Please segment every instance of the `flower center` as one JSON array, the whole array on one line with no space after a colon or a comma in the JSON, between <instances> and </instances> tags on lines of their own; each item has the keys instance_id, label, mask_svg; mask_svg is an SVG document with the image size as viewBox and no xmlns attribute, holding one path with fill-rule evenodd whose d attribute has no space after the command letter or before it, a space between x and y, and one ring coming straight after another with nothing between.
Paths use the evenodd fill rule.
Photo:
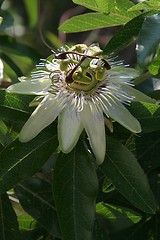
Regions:
<instances>
[{"instance_id":1,"label":"flower center","mask_svg":"<svg viewBox=\"0 0 160 240\"><path fill-rule=\"evenodd\" d=\"M68 89L71 90L78 92L84 91L86 94L96 90L100 84L104 79L107 70L111 68L108 62L100 55L102 51L98 46L92 45L89 47L83 44L79 44L70 49L69 50L56 55L55 57L60 60L60 70L65 72L65 82Z\"/></svg>"}]
</instances>

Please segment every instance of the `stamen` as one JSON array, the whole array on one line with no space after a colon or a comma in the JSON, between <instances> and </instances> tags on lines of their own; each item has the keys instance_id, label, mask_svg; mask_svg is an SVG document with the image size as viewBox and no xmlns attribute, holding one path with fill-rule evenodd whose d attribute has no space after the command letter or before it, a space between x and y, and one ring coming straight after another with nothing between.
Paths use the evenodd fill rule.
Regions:
<instances>
[{"instance_id":1,"label":"stamen","mask_svg":"<svg viewBox=\"0 0 160 240\"><path fill-rule=\"evenodd\" d=\"M108 70L112 69L111 68L111 67L107 61L103 59L102 60L104 63L104 67Z\"/></svg>"},{"instance_id":2,"label":"stamen","mask_svg":"<svg viewBox=\"0 0 160 240\"><path fill-rule=\"evenodd\" d=\"M73 60L79 61L71 71L67 77L66 75L66 83L67 83L71 84L70 83L74 82L73 75L77 68L81 65L83 61L87 58L94 59L92 60L97 59L98 61L101 60L103 63L103 67L104 67L108 70L112 69L111 68L110 64L104 59L99 59L101 58L98 56L94 56L88 55L84 53L80 53L75 51L66 51L64 52L63 52L59 54L55 54L55 57L58 59L62 60L67 59L67 57ZM80 59L77 57L79 56L83 57ZM70 58L70 53L72 57Z\"/></svg>"}]
</instances>

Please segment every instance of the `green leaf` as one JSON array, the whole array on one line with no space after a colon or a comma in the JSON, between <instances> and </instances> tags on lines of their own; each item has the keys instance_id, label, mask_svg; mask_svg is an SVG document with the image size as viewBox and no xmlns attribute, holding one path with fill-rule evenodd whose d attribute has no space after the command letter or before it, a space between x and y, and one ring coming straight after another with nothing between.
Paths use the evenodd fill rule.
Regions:
<instances>
[{"instance_id":1,"label":"green leaf","mask_svg":"<svg viewBox=\"0 0 160 240\"><path fill-rule=\"evenodd\" d=\"M98 2L97 0L73 0L74 3L80 5L81 5L87 8L95 11L99 11L99 7ZM103 2L105 1L102 0L102 4L106 4L106 5L108 4ZM101 1L99 1L100 3L101 5Z\"/></svg>"},{"instance_id":2,"label":"green leaf","mask_svg":"<svg viewBox=\"0 0 160 240\"><path fill-rule=\"evenodd\" d=\"M139 120L141 124L142 130L143 133L156 131L159 130L160 130L160 106L157 104L153 104L141 102L133 102L129 108L130 112Z\"/></svg>"},{"instance_id":3,"label":"green leaf","mask_svg":"<svg viewBox=\"0 0 160 240\"><path fill-rule=\"evenodd\" d=\"M130 8L128 11L132 11L143 10L160 10L160 1L158 0L146 0L148 1L141 2Z\"/></svg>"},{"instance_id":4,"label":"green leaf","mask_svg":"<svg viewBox=\"0 0 160 240\"><path fill-rule=\"evenodd\" d=\"M19 228L19 229L24 231L25 230L30 230L35 228L35 222L33 218L29 215L25 213L26 214L22 214L18 216Z\"/></svg>"},{"instance_id":5,"label":"green leaf","mask_svg":"<svg viewBox=\"0 0 160 240\"><path fill-rule=\"evenodd\" d=\"M16 140L4 149L0 154L0 193L8 190L13 187L19 182L31 176L41 168L42 166L48 159L53 152L56 151L58 145L58 141L55 133L57 129L53 129L51 125L50 127L41 132L36 138L25 144L20 142Z\"/></svg>"},{"instance_id":6,"label":"green leaf","mask_svg":"<svg viewBox=\"0 0 160 240\"><path fill-rule=\"evenodd\" d=\"M29 24L31 28L36 26L38 19L38 0L33 0L35 1L31 0L24 0L25 6L25 8L27 12L29 20Z\"/></svg>"},{"instance_id":7,"label":"green leaf","mask_svg":"<svg viewBox=\"0 0 160 240\"><path fill-rule=\"evenodd\" d=\"M157 75L159 73L160 67L160 60L159 59L157 60L156 58L155 61L154 59L148 67L149 72L153 75Z\"/></svg>"},{"instance_id":8,"label":"green leaf","mask_svg":"<svg viewBox=\"0 0 160 240\"><path fill-rule=\"evenodd\" d=\"M22 76L23 74L21 70L13 60L5 54L3 53L2 52L1 57L3 60L4 61L8 64L6 65L9 65L12 70L16 73L16 78L18 78L18 76ZM5 72L9 77L10 75L11 74L7 74L11 72L7 72L5 67L4 66ZM12 75L11 76L12 78Z\"/></svg>"},{"instance_id":9,"label":"green leaf","mask_svg":"<svg viewBox=\"0 0 160 240\"><path fill-rule=\"evenodd\" d=\"M16 215L13 209L10 201L7 195L8 194L4 194L0 196L0 239L3 240L19 240L20 238L20 234L18 228L18 224Z\"/></svg>"},{"instance_id":10,"label":"green leaf","mask_svg":"<svg viewBox=\"0 0 160 240\"><path fill-rule=\"evenodd\" d=\"M110 0L73 0L74 3L81 5L92 10L97 11L108 13L109 9L109 4Z\"/></svg>"},{"instance_id":11,"label":"green leaf","mask_svg":"<svg viewBox=\"0 0 160 240\"><path fill-rule=\"evenodd\" d=\"M160 69L160 50L159 48L155 56L153 61L149 64L148 68L149 72L153 75L157 75L159 73Z\"/></svg>"},{"instance_id":12,"label":"green leaf","mask_svg":"<svg viewBox=\"0 0 160 240\"><path fill-rule=\"evenodd\" d=\"M13 54L17 56L25 56L29 57L33 61L37 62L38 61L36 60L41 58L41 56L36 50L29 46L25 44L17 42L14 37L6 36L5 35L0 37L0 50L5 53L5 54L11 56L9 55Z\"/></svg>"},{"instance_id":13,"label":"green leaf","mask_svg":"<svg viewBox=\"0 0 160 240\"><path fill-rule=\"evenodd\" d=\"M106 13L113 11L115 11L119 12L121 10L122 12L127 9L128 9L133 6L133 4L127 0L73 0L74 3L84 6L92 10L101 12Z\"/></svg>"},{"instance_id":14,"label":"green leaf","mask_svg":"<svg viewBox=\"0 0 160 240\"><path fill-rule=\"evenodd\" d=\"M145 171L145 172L149 173L156 169L160 167L159 154L160 145L160 141L159 134L160 136L160 131L155 131L155 132L144 134L139 138L136 138L136 142L135 140L136 146L136 156L139 162Z\"/></svg>"},{"instance_id":15,"label":"green leaf","mask_svg":"<svg viewBox=\"0 0 160 240\"><path fill-rule=\"evenodd\" d=\"M142 68L146 68L148 65L152 60L156 52L159 45L160 39L160 33L159 29L160 23L160 16L159 14L155 14L152 16L148 16L144 22L138 37L136 51L137 49L137 59L138 63Z\"/></svg>"},{"instance_id":16,"label":"green leaf","mask_svg":"<svg viewBox=\"0 0 160 240\"><path fill-rule=\"evenodd\" d=\"M58 238L60 237L59 228L56 210L54 206L53 199L52 189L51 184L41 179L39 179L35 177L33 177L19 184L15 187L15 191L18 198L24 210L28 213L35 219L39 222L40 225L46 229L49 234Z\"/></svg>"},{"instance_id":17,"label":"green leaf","mask_svg":"<svg viewBox=\"0 0 160 240\"><path fill-rule=\"evenodd\" d=\"M104 49L104 54L109 54L117 52L122 49L128 45L133 41L135 37L137 37L140 31L146 16L152 15L154 12L152 11L148 11L150 12L146 12L134 18L121 28L112 38L108 43Z\"/></svg>"},{"instance_id":18,"label":"green leaf","mask_svg":"<svg viewBox=\"0 0 160 240\"><path fill-rule=\"evenodd\" d=\"M1 145L5 146L9 144L11 141L11 137L9 133L9 129L8 128L4 122L5 121L0 120L0 141Z\"/></svg>"},{"instance_id":19,"label":"green leaf","mask_svg":"<svg viewBox=\"0 0 160 240\"><path fill-rule=\"evenodd\" d=\"M105 223L107 227L109 231L109 232L113 232L122 230L123 229L131 226L140 221L142 218L140 214L128 208L124 207L117 206L109 204L99 203L96 206L96 211L98 220L105 225Z\"/></svg>"},{"instance_id":20,"label":"green leaf","mask_svg":"<svg viewBox=\"0 0 160 240\"><path fill-rule=\"evenodd\" d=\"M4 70L4 75L3 79L11 79L14 81L12 82L17 82L17 79L18 77L14 70L11 68L13 67L11 67L4 61L3 60Z\"/></svg>"},{"instance_id":21,"label":"green leaf","mask_svg":"<svg viewBox=\"0 0 160 240\"><path fill-rule=\"evenodd\" d=\"M78 144L74 150L70 154L64 155L57 159L56 165L54 170L53 181L53 190L58 214L63 238L65 240L83 240L81 239L89 240L91 239L92 233L93 223L95 211L95 202L98 189L98 185L97 178L94 165L90 159L88 155L88 151L82 145Z\"/></svg>"},{"instance_id":22,"label":"green leaf","mask_svg":"<svg viewBox=\"0 0 160 240\"><path fill-rule=\"evenodd\" d=\"M151 187L156 199L159 206L160 208L160 177L159 170L158 172L159 166L156 170L151 172L149 176L150 183ZM158 156L158 152L159 148L158 147L157 149L157 154ZM159 146L160 148L160 140L159 142Z\"/></svg>"},{"instance_id":23,"label":"green leaf","mask_svg":"<svg viewBox=\"0 0 160 240\"><path fill-rule=\"evenodd\" d=\"M156 228L157 230L157 226L153 226L153 221L151 217L148 217L148 218L141 221L137 224L136 224L132 227L131 227L119 232L116 232L111 235L111 239L114 240L119 240L120 238L124 240L140 240L144 239L147 240L156 239L158 240L158 238L154 238L154 233Z\"/></svg>"},{"instance_id":24,"label":"green leaf","mask_svg":"<svg viewBox=\"0 0 160 240\"><path fill-rule=\"evenodd\" d=\"M123 145L115 139L109 138L108 140L106 158L104 162L101 166L101 168L110 179L115 186L118 191L129 201L136 207L145 212L150 213L155 213L157 206L146 176L137 161L133 154Z\"/></svg>"},{"instance_id":25,"label":"green leaf","mask_svg":"<svg viewBox=\"0 0 160 240\"><path fill-rule=\"evenodd\" d=\"M117 1L115 0L111 2L110 3L110 8L109 6L110 13L108 14L100 12L83 14L78 16L73 17L60 26L59 28L61 31L70 32L77 32L86 31L99 28L109 27L113 26L122 25L126 23L138 14L137 12L132 13L132 14L127 12L127 9L133 4L127 0L123 1L121 0Z\"/></svg>"},{"instance_id":26,"label":"green leaf","mask_svg":"<svg viewBox=\"0 0 160 240\"><path fill-rule=\"evenodd\" d=\"M116 17L112 14L96 13L86 13L88 14L84 14L77 16L73 17L67 21L59 27L59 30L69 33L70 32L78 32L91 30L99 28L109 27L114 26L121 25L126 23L128 19L123 16L119 16L117 15Z\"/></svg>"},{"instance_id":27,"label":"green leaf","mask_svg":"<svg viewBox=\"0 0 160 240\"><path fill-rule=\"evenodd\" d=\"M33 97L34 96L29 96L17 94L11 93L6 93L5 91L1 90L0 91L0 109L1 115L0 113L0 118L11 120L21 120L19 121L25 120L28 118L30 113L31 113L31 109L29 107L29 103L32 101Z\"/></svg>"}]
</instances>

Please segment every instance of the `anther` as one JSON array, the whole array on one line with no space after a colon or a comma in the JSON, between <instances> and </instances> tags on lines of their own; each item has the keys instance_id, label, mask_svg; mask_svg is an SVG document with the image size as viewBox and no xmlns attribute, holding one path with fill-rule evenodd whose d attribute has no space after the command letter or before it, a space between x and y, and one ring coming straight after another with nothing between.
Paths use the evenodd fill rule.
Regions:
<instances>
[{"instance_id":1,"label":"anther","mask_svg":"<svg viewBox=\"0 0 160 240\"><path fill-rule=\"evenodd\" d=\"M58 59L66 59L66 52L63 52L65 53L55 54L55 57Z\"/></svg>"},{"instance_id":2,"label":"anther","mask_svg":"<svg viewBox=\"0 0 160 240\"><path fill-rule=\"evenodd\" d=\"M108 70L112 69L111 68L111 67L107 61L103 59L102 60L104 64L103 66Z\"/></svg>"},{"instance_id":3,"label":"anther","mask_svg":"<svg viewBox=\"0 0 160 240\"><path fill-rule=\"evenodd\" d=\"M71 75L69 74L70 75L66 76L66 80L65 78L66 83L70 83L74 82L74 81Z\"/></svg>"}]
</instances>

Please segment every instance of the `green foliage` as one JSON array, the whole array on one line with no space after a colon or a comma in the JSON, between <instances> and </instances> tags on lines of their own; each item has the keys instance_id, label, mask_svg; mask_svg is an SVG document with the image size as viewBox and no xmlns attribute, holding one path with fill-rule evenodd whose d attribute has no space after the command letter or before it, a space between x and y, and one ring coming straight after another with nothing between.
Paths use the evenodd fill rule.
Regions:
<instances>
[{"instance_id":1,"label":"green foliage","mask_svg":"<svg viewBox=\"0 0 160 240\"><path fill-rule=\"evenodd\" d=\"M58 224L57 217L56 209L54 205L52 192L51 185L49 182L43 180L36 177L34 177L28 179L21 183L16 186L15 191L17 195L24 210L33 217L32 222L35 218L39 224L43 227L52 235L58 237L60 237L59 228ZM25 227L26 231L29 228ZM26 223L26 219L25 217L25 221ZM24 226L23 224L23 228L24 230Z\"/></svg>"},{"instance_id":2,"label":"green foliage","mask_svg":"<svg viewBox=\"0 0 160 240\"><path fill-rule=\"evenodd\" d=\"M159 119L160 121L160 106L155 104L143 103L144 102L139 103L135 102L134 104L133 102L130 108L130 109L133 114L140 122L144 133L158 131L160 130Z\"/></svg>"},{"instance_id":3,"label":"green foliage","mask_svg":"<svg viewBox=\"0 0 160 240\"><path fill-rule=\"evenodd\" d=\"M141 2L130 8L129 11L142 10L160 10L160 4L159 0L146 0L148 1Z\"/></svg>"},{"instance_id":4,"label":"green foliage","mask_svg":"<svg viewBox=\"0 0 160 240\"><path fill-rule=\"evenodd\" d=\"M137 161L137 160L127 148L114 139L109 139L107 151L106 156L106 160L101 167L105 174L109 177L116 188L122 195L136 207L140 209L145 212L152 213L156 212L156 204L147 180L146 176Z\"/></svg>"},{"instance_id":5,"label":"green foliage","mask_svg":"<svg viewBox=\"0 0 160 240\"><path fill-rule=\"evenodd\" d=\"M73 0L74 3L84 6L87 8L88 8L94 11L98 11L108 13L109 11L109 6L111 2L112 1L100 0L102 1L94 0Z\"/></svg>"},{"instance_id":6,"label":"green foliage","mask_svg":"<svg viewBox=\"0 0 160 240\"><path fill-rule=\"evenodd\" d=\"M100 223L108 225L108 228L109 226L111 232L119 231L126 228L131 226L139 222L142 218L142 216L135 211L127 208L125 207L120 207L115 205L100 203L99 202L96 206L97 221L101 222ZM123 222L122 220L123 218Z\"/></svg>"},{"instance_id":7,"label":"green foliage","mask_svg":"<svg viewBox=\"0 0 160 240\"><path fill-rule=\"evenodd\" d=\"M48 159L57 146L57 142L56 137L53 132L50 132L50 134L44 132L38 136L40 137L28 143L24 144L23 144L16 140L9 145L1 151L0 155L0 163L1 167L0 172L0 191L2 194L5 190L6 191L14 186L20 181L26 178L31 176L39 170L40 168ZM6 161L7 158L7 163Z\"/></svg>"},{"instance_id":8,"label":"green foliage","mask_svg":"<svg viewBox=\"0 0 160 240\"><path fill-rule=\"evenodd\" d=\"M136 37L139 35L140 31L145 20L147 16L153 15L154 13L153 11L149 11L144 13L143 13L134 18L123 26L112 38L104 49L104 54L109 54L117 52L130 44L134 39ZM142 35L143 37L143 34Z\"/></svg>"},{"instance_id":9,"label":"green foliage","mask_svg":"<svg viewBox=\"0 0 160 240\"><path fill-rule=\"evenodd\" d=\"M40 20L38 16L38 0L8 1L0 0L0 56L4 69L0 69L2 77L0 81L0 227L0 239L5 240L117 240L160 240L160 163L159 159L160 151L160 108L159 104L160 96L160 33L159 29L160 21L160 0L151 0L134 4L129 0L73 0L72 6L76 8L71 9L70 0L60 1L52 0L40 1ZM132 115L139 120L143 131L137 135L131 133L117 123L113 121L113 133L106 130L107 143L105 161L98 167L84 131L72 152L63 155L59 149L57 134L57 120L41 132L37 137L26 143L21 143L18 138L21 129L34 110L31 106L33 102L33 96L28 96L5 92L6 87L18 81L18 77L30 74L40 59L51 54L45 47L37 28L40 23L43 37L48 39L53 46L60 48L62 44L78 43L99 41L102 46L104 55L117 54L122 50L127 64L130 55L135 56L135 51L138 55L135 60L131 59L131 64L139 69L140 75L135 81L136 88L156 99L156 103L133 102L128 108ZM57 22L62 23L59 30L69 33L76 33L67 36L63 33L57 33ZM34 103L38 103L41 99L38 97ZM126 49L127 46L132 46L131 50Z\"/></svg>"},{"instance_id":10,"label":"green foliage","mask_svg":"<svg viewBox=\"0 0 160 240\"><path fill-rule=\"evenodd\" d=\"M35 27L36 23L37 25L38 19L38 0L33 0L35 1L31 0L24 0L24 2L28 16L29 20L29 24L31 28L34 27ZM32 11L29 10L32 9Z\"/></svg>"},{"instance_id":11,"label":"green foliage","mask_svg":"<svg viewBox=\"0 0 160 240\"><path fill-rule=\"evenodd\" d=\"M141 29L138 37L137 46L137 60L140 66L144 68L148 66L151 62L153 59L156 53L159 46L160 34L159 29L160 19L160 15L158 14L154 14L156 15L148 16L146 19ZM149 36L148 33L148 32L150 32ZM156 64L151 63L154 65Z\"/></svg>"},{"instance_id":12,"label":"green foliage","mask_svg":"<svg viewBox=\"0 0 160 240\"><path fill-rule=\"evenodd\" d=\"M61 158L57 160L56 165L54 170L53 181L53 191L54 195L62 232L63 238L64 240L75 239L91 239L92 234L93 222L95 211L95 202L98 189L98 185L97 178L94 165L89 157L87 150L85 150L83 145L78 144L78 145L70 154L61 156ZM87 173L89 169L89 174Z\"/></svg>"},{"instance_id":13,"label":"green foliage","mask_svg":"<svg viewBox=\"0 0 160 240\"><path fill-rule=\"evenodd\" d=\"M10 201L7 195L8 194L2 194L0 197L0 239L4 240L9 239L7 240L15 239L20 240L20 236L19 232L18 227L17 217L14 211Z\"/></svg>"},{"instance_id":14,"label":"green foliage","mask_svg":"<svg viewBox=\"0 0 160 240\"><path fill-rule=\"evenodd\" d=\"M96 13L88 13L73 17L65 22L63 25L61 25L59 29L62 31L69 32L78 32L90 30L100 28L115 26L122 25L128 22L134 17L137 16L138 12L127 12L127 11L132 5L132 3L127 0L123 1L112 1L108 0L106 4L104 1L99 2L99 1L94 2L94 9L90 7L92 5L92 1L76 1L76 3L78 2L83 5L96 11L98 12Z\"/></svg>"}]
</instances>

